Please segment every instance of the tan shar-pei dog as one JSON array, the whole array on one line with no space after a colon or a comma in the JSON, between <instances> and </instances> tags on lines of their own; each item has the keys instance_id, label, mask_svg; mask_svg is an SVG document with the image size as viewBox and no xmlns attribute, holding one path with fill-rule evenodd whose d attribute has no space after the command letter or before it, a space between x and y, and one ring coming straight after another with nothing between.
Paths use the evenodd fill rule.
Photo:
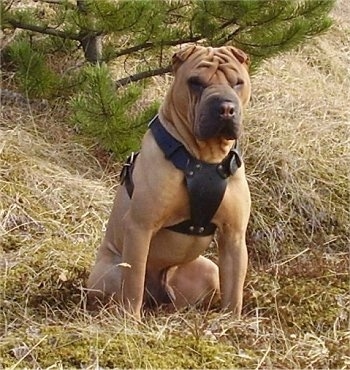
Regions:
<instances>
[{"instance_id":1,"label":"tan shar-pei dog","mask_svg":"<svg viewBox=\"0 0 350 370\"><path fill-rule=\"evenodd\" d=\"M177 308L200 303L207 307L221 299L222 308L231 311L236 318L241 314L243 289L247 266L247 253L245 235L250 212L250 195L237 143L242 130L242 111L250 99L250 81L248 73L248 57L239 49L230 46L217 48L197 46L190 46L175 54L172 61L175 78L156 117L152 120L143 140L140 152L128 158L121 175L122 184L118 190L103 242L98 251L96 262L88 281L88 303L93 307L97 301L104 303L112 300L118 302L137 319L141 318L142 307L165 305ZM218 265L201 255L213 240L215 232L219 251Z\"/></svg>"}]
</instances>

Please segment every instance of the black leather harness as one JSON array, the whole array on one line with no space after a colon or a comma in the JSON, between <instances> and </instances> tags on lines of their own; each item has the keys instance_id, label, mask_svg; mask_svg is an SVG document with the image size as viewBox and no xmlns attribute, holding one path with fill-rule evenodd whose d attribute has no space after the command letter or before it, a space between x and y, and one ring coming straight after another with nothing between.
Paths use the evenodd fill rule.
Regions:
<instances>
[{"instance_id":1,"label":"black leather harness","mask_svg":"<svg viewBox=\"0 0 350 370\"><path fill-rule=\"evenodd\" d=\"M167 227L167 229L177 232L189 235L206 236L214 234L217 226L211 221L222 201L227 185L227 180L229 176L233 175L242 164L242 160L236 144L222 162L215 164L204 162L193 157L187 150L184 145L172 136L164 127L157 116L149 124L150 129L158 145L168 160L172 162L174 166L184 172L186 187L188 191L190 202L190 208L191 218L177 224ZM138 153L133 153L128 158L121 171L120 180L122 184L124 183L130 197L132 197L134 186L132 178L132 174L134 166Z\"/></svg>"}]
</instances>

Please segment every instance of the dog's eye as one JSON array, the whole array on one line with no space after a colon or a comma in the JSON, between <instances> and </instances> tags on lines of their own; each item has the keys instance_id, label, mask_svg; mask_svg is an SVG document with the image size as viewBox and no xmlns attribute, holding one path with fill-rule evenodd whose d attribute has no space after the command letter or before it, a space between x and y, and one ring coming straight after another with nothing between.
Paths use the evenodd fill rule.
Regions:
<instances>
[{"instance_id":1,"label":"dog's eye","mask_svg":"<svg viewBox=\"0 0 350 370\"><path fill-rule=\"evenodd\" d=\"M241 79L239 77L233 87L234 89L240 91L244 84L244 81Z\"/></svg>"},{"instance_id":2,"label":"dog's eye","mask_svg":"<svg viewBox=\"0 0 350 370\"><path fill-rule=\"evenodd\" d=\"M203 82L197 77L190 77L188 81L189 86L194 92L201 93L205 88L205 86Z\"/></svg>"}]
</instances>

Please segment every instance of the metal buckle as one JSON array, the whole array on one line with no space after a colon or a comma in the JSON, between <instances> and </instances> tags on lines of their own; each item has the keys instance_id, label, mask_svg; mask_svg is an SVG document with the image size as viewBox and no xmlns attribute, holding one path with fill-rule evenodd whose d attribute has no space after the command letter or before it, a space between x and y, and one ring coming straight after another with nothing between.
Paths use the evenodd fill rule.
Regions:
<instances>
[{"instance_id":1,"label":"metal buckle","mask_svg":"<svg viewBox=\"0 0 350 370\"><path fill-rule=\"evenodd\" d=\"M122 185L124 183L127 176L130 168L135 160L136 157L138 153L132 152L131 153L127 158L123 166L119 176L119 180Z\"/></svg>"}]
</instances>

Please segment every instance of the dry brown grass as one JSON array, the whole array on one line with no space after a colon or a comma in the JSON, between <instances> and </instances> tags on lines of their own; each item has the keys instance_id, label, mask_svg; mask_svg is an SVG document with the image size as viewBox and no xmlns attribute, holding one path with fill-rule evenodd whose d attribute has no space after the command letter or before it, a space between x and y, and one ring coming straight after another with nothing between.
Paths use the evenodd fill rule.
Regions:
<instances>
[{"instance_id":1,"label":"dry brown grass","mask_svg":"<svg viewBox=\"0 0 350 370\"><path fill-rule=\"evenodd\" d=\"M277 256L286 252L278 250L278 245L289 244L292 250L295 243L320 247L326 245L335 249L344 246L347 220L349 220L348 165L350 157L349 146L349 136L350 108L348 103L350 96L350 85L349 74L350 52L345 50L349 37L339 28L335 27L328 36L317 39L298 51L268 61L253 79L253 102L246 119L246 154L249 178L253 192L253 239L269 238L270 242L269 249L276 249ZM335 54L337 49L342 51Z\"/></svg>"},{"instance_id":2,"label":"dry brown grass","mask_svg":"<svg viewBox=\"0 0 350 370\"><path fill-rule=\"evenodd\" d=\"M96 149L88 145L66 124L67 114L60 105L39 111L36 107L17 107L4 102L1 112L0 135L0 322L0 363L3 367L22 368L112 367L173 368L350 368L349 291L349 191L350 53L349 2L340 0L335 13L337 23L330 32L312 41L300 49L267 61L253 78L253 100L246 116L243 146L253 201L252 216L248 234L251 259L245 292L244 316L242 321L232 321L230 317L219 312L200 312L194 309L169 315L162 312L147 316L141 325L137 325L128 317L121 317L105 310L94 317L85 311L83 286L100 240L117 184L116 165L96 154ZM153 93L160 95L166 82L155 79ZM146 105L151 96L146 94L143 101Z\"/></svg>"}]
</instances>

